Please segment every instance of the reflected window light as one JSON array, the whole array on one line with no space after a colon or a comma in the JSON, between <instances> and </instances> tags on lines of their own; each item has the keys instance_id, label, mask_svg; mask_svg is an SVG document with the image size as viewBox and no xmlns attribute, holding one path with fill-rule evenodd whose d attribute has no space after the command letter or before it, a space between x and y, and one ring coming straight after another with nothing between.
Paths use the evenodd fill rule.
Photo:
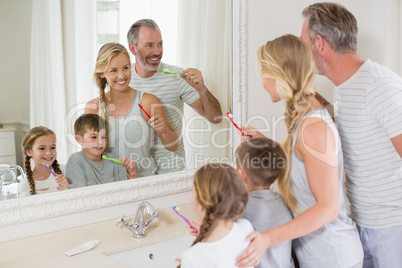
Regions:
<instances>
[{"instance_id":1,"label":"reflected window light","mask_svg":"<svg viewBox=\"0 0 402 268\"><path fill-rule=\"evenodd\" d=\"M110 42L118 42L125 46L128 51L127 36L127 31L135 21L145 18L150 18L155 20L161 30L164 44L163 61L173 65L177 65L177 41L178 19L178 0L96 0L97 42L97 47L98 51L103 44ZM131 55L133 61L135 56Z\"/></svg>"}]
</instances>

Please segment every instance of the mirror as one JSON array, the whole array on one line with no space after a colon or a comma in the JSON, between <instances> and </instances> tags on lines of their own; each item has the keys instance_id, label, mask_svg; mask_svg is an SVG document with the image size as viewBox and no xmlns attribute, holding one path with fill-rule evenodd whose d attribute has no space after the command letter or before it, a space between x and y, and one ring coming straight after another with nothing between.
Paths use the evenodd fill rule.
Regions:
<instances>
[{"instance_id":1,"label":"mirror","mask_svg":"<svg viewBox=\"0 0 402 268\"><path fill-rule=\"evenodd\" d=\"M187 163L189 163L189 167L194 166L194 167L199 166L206 161L196 161L200 159L195 159L196 154L204 153L203 158L210 159L208 158L215 157L219 159L225 157L229 160L231 160L231 145L229 140L230 138L230 133L227 133L231 130L231 126L228 123L226 116L224 116L225 125L221 124L217 125L207 126L206 127L202 126L198 133L194 134L194 130L191 135L185 136L189 132L185 132L185 135L183 135L183 140L190 141L191 145L188 147L193 147L191 151L187 147L186 150L187 156L189 156ZM212 74L216 69L223 69L220 67L216 67L211 64L207 65L212 67L210 68L194 66L191 64L191 60L187 60L187 63L176 63L180 66L184 66L193 67L199 68L202 72L204 77L205 83L211 91L214 89L219 92L213 92L216 98L223 102L222 98L226 98L226 105L221 107L224 115L228 111L229 111L231 103L231 97L227 96L227 92L226 92L220 87L216 86L218 78ZM196 148L202 146L207 147L214 146L205 142L206 138L204 136L204 141L200 143L196 136L204 135L199 132L206 132L207 128L211 128L211 133L220 128L222 129L226 128L226 133L216 135L220 141L216 144L221 147L224 147L225 153L222 152L218 155L214 153L209 151L208 148L202 149ZM72 130L68 133L66 133L68 137L68 141L66 145L65 143L58 144L58 151L59 155L58 157L59 163L65 164L66 160L61 159L62 152L63 148L64 148L70 145L76 149L80 150L79 145L76 143L71 134ZM200 119L195 119L195 121L193 117L186 117L187 126L192 127L196 124L200 125L205 123ZM227 62L228 76L220 79L228 81L230 88L230 69L231 67L229 62ZM76 105L76 102L69 100L66 108L68 111L68 116L73 106ZM228 59L230 56L230 37L229 40L226 44L225 48L228 52ZM75 118L68 122L65 120L65 125L73 125L74 120L77 116L75 113ZM166 30L161 27L167 23L162 23L157 20L162 30L162 36ZM83 98L86 102L98 95L97 92L89 98ZM214 2L214 4L227 2L230 3L230 0L221 0ZM166 52L165 52L162 60L169 63ZM194 114L191 108L185 111L185 115L192 113ZM47 126L55 131L58 129L42 123L40 124ZM60 141L62 138L60 134L56 132L58 141ZM90 71L93 71L94 62L91 61L91 66ZM17 154L20 155L19 149L20 145L17 145ZM211 50L210 53L213 54L222 54ZM25 89L25 94L23 95L27 95L26 91L29 90L29 85ZM219 137L219 135L226 135L226 138ZM66 155L71 155L72 151L70 150ZM37 124L31 122L33 127L37 125ZM28 116L34 117L36 116L28 114ZM19 164L22 165L22 161L20 159ZM123 28L128 28L125 26L120 26ZM217 66L223 66L218 64L214 64ZM66 84L71 83L68 81L66 81ZM24 136L22 134L19 140ZM77 87L78 88L87 88L85 87ZM188 2L187 0L182 2ZM27 98L29 102L29 97L27 97ZM91 79L87 79L91 81L92 83ZM80 92L76 94L81 94ZM165 44L168 45L168 42ZM82 110L79 112L82 113ZM195 1L191 1L194 3ZM186 44L182 45L185 46Z\"/></svg>"},{"instance_id":2,"label":"mirror","mask_svg":"<svg viewBox=\"0 0 402 268\"><path fill-rule=\"evenodd\" d=\"M195 170L189 170L185 172L179 172L139 179L132 181L122 181L113 183L80 188L68 190L62 192L39 195L17 199L6 200L1 202L0 211L2 218L0 222L0 228L7 226L52 218L61 216L130 203L137 201L170 195L190 191L192 184L192 176ZM232 90L233 94L232 105L232 110L235 123L244 124L246 120L246 73L247 67L246 54L246 24L247 20L246 13L246 0L232 0L232 33L232 47L233 45L232 62L233 66L232 73ZM237 136L233 134L232 139L233 144L232 148L236 148L239 141Z\"/></svg>"}]
</instances>

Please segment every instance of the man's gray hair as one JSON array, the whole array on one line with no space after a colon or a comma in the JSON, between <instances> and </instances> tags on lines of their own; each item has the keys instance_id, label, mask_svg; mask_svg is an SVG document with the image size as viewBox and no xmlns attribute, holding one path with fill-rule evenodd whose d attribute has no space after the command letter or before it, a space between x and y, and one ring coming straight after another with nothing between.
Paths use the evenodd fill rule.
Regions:
<instances>
[{"instance_id":1,"label":"man's gray hair","mask_svg":"<svg viewBox=\"0 0 402 268\"><path fill-rule=\"evenodd\" d=\"M313 43L317 35L321 35L329 44L334 51L341 54L353 52L357 52L357 38L358 28L356 19L353 14L346 9L346 8L339 4L327 2L316 3L309 6L303 10L302 15L308 20L309 36L311 43Z\"/></svg>"},{"instance_id":2,"label":"man's gray hair","mask_svg":"<svg viewBox=\"0 0 402 268\"><path fill-rule=\"evenodd\" d=\"M153 29L156 29L160 31L160 29L155 21L151 19L142 19L137 21L129 28L127 35L127 39L128 43L133 43L133 44L136 48L138 44L138 38L139 32L141 27L145 27Z\"/></svg>"}]
</instances>

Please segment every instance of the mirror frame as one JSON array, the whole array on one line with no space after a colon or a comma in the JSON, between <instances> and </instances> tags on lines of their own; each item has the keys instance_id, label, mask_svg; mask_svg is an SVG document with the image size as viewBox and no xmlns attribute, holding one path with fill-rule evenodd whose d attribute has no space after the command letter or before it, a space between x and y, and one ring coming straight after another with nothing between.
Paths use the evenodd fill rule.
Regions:
<instances>
[{"instance_id":1,"label":"mirror frame","mask_svg":"<svg viewBox=\"0 0 402 268\"><path fill-rule=\"evenodd\" d=\"M0 214L1 216L0 227L3 227L62 216L120 205L160 197L186 192L191 190L193 177L195 170L188 170L186 171L153 176L148 178L116 182L112 184L105 184L73 189L66 191L41 195L37 195L26 198L5 200L0 203ZM232 62L233 66L232 73L232 111L235 121L242 125L246 122L247 116L247 43L246 37L247 29L247 0L232 0ZM240 142L240 138L236 135L232 135L233 148L232 155Z\"/></svg>"}]
</instances>

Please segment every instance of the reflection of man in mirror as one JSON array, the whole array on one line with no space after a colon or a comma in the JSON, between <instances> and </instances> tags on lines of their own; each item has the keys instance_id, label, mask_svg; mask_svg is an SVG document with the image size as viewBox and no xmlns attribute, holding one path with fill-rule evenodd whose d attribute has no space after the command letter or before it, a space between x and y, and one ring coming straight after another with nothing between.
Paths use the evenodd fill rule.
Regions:
<instances>
[{"instance_id":1,"label":"reflection of man in mirror","mask_svg":"<svg viewBox=\"0 0 402 268\"><path fill-rule=\"evenodd\" d=\"M132 69L132 76L130 86L135 89L156 95L163 105L169 121L176 133L181 133L182 129L182 123L184 102L187 104L212 123L220 123L222 120L222 112L219 102L211 93L204 84L203 77L200 70L192 68L183 69L179 67L171 65L161 62L163 51L163 42L161 32L157 24L152 19L142 19L134 23L130 28L127 35L129 45L129 49L135 57L135 64ZM171 152L165 149L158 137L155 137L155 143L151 150L153 156L157 163L158 167L156 173L160 174L168 172L183 170L185 167L185 152L182 138L179 142L179 147L175 152ZM166 71L179 74L167 74L163 72Z\"/></svg>"}]
</instances>

